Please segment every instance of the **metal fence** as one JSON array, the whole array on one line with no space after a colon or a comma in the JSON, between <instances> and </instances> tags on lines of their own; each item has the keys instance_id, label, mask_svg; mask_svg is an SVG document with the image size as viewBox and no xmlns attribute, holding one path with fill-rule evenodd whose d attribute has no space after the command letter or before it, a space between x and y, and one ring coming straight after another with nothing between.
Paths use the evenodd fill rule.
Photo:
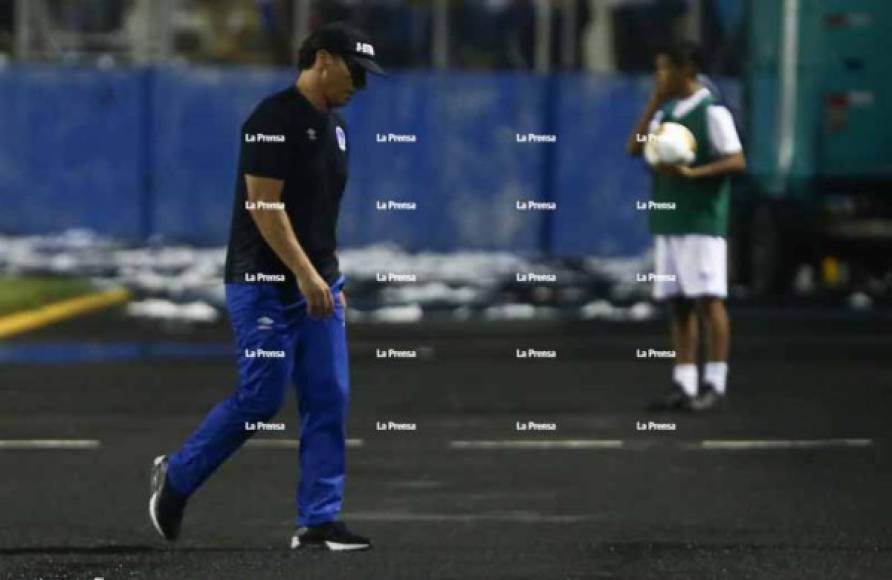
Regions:
<instances>
[{"instance_id":1,"label":"metal fence","mask_svg":"<svg viewBox=\"0 0 892 580\"><path fill-rule=\"evenodd\" d=\"M349 20L370 31L391 68L556 70L639 71L648 70L653 47L681 37L705 42L721 73L739 66L725 61L734 59L740 50L727 50L739 45L741 0L133 0L0 0L0 51L20 60L162 63L177 61L230 64L294 65L298 44L311 30L328 21Z\"/></svg>"}]
</instances>

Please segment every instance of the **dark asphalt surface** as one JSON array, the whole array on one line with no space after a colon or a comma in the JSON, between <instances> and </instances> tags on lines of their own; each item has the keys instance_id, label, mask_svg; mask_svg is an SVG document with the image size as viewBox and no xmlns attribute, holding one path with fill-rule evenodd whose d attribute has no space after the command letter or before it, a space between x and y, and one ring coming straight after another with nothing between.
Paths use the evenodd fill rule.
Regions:
<instances>
[{"instance_id":1,"label":"dark asphalt surface","mask_svg":"<svg viewBox=\"0 0 892 580\"><path fill-rule=\"evenodd\" d=\"M892 319L876 315L857 317L737 312L728 409L708 416L653 416L641 408L664 387L670 362L635 359L635 348L667 348L663 323L442 323L419 326L355 326L351 329L353 395L349 434L363 445L350 448L345 520L376 542L372 552L351 554L291 553L287 548L293 518L296 450L246 446L227 463L190 502L182 540L171 546L157 538L146 515L150 459L177 446L211 406L233 388L235 365L225 358L132 360L109 363L36 365L6 364L0 367L0 439L97 439L102 446L93 450L0 450L0 578L318 579L473 578L679 580L724 579L892 579L892 473L890 469L892 362ZM191 333L130 322L110 312L40 330L6 344L142 341L227 342L230 333L223 324ZM702 440L818 440L871 439L869 446L727 450L698 448ZM465 449L451 441L556 440L623 441L623 447L568 449ZM296 437L295 407L292 396L278 418L288 431L257 436L279 440ZM376 360L375 348L418 348L420 360ZM557 349L556 360L516 360L515 348ZM656 419L677 424L676 432L637 432L636 423ZM557 432L518 432L516 421L555 422ZM376 432L378 420L418 424L415 432Z\"/></svg>"}]
</instances>

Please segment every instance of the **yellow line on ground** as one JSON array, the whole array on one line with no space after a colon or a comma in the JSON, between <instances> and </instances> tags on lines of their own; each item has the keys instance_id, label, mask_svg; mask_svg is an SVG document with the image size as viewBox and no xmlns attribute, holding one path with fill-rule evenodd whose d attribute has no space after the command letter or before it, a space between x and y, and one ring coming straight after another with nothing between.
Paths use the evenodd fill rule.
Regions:
<instances>
[{"instance_id":1,"label":"yellow line on ground","mask_svg":"<svg viewBox=\"0 0 892 580\"><path fill-rule=\"evenodd\" d=\"M6 338L45 326L86 313L110 307L128 301L131 296L129 291L125 289L113 289L89 294L48 304L37 308L0 317L0 338Z\"/></svg>"}]
</instances>

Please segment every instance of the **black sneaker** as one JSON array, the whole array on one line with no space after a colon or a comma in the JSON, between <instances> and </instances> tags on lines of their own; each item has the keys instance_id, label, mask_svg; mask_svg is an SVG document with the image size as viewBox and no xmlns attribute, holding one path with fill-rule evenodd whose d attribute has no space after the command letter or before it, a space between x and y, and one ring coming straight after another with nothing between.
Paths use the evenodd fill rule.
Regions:
<instances>
[{"instance_id":1,"label":"black sneaker","mask_svg":"<svg viewBox=\"0 0 892 580\"><path fill-rule=\"evenodd\" d=\"M690 402L690 409L695 412L705 412L711 410L719 410L723 408L725 404L725 396L721 394L709 383L703 383L700 388L698 396Z\"/></svg>"},{"instance_id":2,"label":"black sneaker","mask_svg":"<svg viewBox=\"0 0 892 580\"><path fill-rule=\"evenodd\" d=\"M687 395L679 384L673 381L667 391L662 397L648 405L647 410L654 412L679 411L687 411L691 409L691 405L693 401L693 397Z\"/></svg>"},{"instance_id":3,"label":"black sneaker","mask_svg":"<svg viewBox=\"0 0 892 580\"><path fill-rule=\"evenodd\" d=\"M371 549L371 542L368 538L352 533L343 522L336 521L314 526L297 528L291 540L291 549L317 549L333 551L355 551Z\"/></svg>"},{"instance_id":4,"label":"black sneaker","mask_svg":"<svg viewBox=\"0 0 892 580\"><path fill-rule=\"evenodd\" d=\"M173 491L167 480L167 457L163 455L155 458L152 466L151 477L151 495L149 503L149 515L155 529L163 538L169 541L175 541L179 534L186 501Z\"/></svg>"}]
</instances>

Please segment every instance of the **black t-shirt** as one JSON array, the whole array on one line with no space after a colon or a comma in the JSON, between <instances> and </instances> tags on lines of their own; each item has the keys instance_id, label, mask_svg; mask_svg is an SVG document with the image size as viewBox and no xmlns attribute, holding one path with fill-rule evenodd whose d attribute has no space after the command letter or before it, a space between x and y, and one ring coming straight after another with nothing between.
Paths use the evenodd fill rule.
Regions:
<instances>
[{"instance_id":1,"label":"black t-shirt","mask_svg":"<svg viewBox=\"0 0 892 580\"><path fill-rule=\"evenodd\" d=\"M337 113L318 111L293 85L287 89L267 97L256 108L242 126L239 164L225 270L225 282L280 282L289 295L296 290L294 276L265 241L256 225L251 212L271 210L269 206L249 207L246 189L245 174L284 180L282 202L299 242L319 274L329 283L333 283L340 275L336 249L336 224L347 175L346 123Z\"/></svg>"}]
</instances>

